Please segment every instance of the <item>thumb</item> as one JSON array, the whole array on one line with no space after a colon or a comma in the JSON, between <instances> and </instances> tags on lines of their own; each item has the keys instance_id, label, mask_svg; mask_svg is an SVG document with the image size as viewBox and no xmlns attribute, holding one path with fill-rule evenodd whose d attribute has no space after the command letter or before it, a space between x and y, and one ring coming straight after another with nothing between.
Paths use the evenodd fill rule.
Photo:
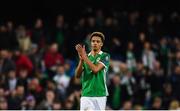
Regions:
<instances>
[{"instance_id":1,"label":"thumb","mask_svg":"<svg viewBox=\"0 0 180 111\"><path fill-rule=\"evenodd\" d=\"M85 45L83 45L83 49L85 50Z\"/></svg>"}]
</instances>

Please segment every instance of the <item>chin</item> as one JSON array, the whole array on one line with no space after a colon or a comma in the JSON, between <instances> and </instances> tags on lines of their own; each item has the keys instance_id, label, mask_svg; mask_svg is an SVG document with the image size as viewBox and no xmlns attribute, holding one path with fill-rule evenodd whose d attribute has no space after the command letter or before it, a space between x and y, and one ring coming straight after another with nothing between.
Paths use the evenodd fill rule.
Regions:
<instances>
[{"instance_id":1,"label":"chin","mask_svg":"<svg viewBox=\"0 0 180 111\"><path fill-rule=\"evenodd\" d=\"M94 49L92 50L97 51L99 49Z\"/></svg>"}]
</instances>

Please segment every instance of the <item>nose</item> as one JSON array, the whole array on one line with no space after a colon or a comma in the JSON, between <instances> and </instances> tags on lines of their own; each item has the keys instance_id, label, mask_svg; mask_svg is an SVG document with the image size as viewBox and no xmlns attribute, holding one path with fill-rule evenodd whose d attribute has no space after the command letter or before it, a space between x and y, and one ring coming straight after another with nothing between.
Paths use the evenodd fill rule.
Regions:
<instances>
[{"instance_id":1,"label":"nose","mask_svg":"<svg viewBox=\"0 0 180 111\"><path fill-rule=\"evenodd\" d=\"M94 46L98 45L96 44L98 43L94 43Z\"/></svg>"},{"instance_id":2,"label":"nose","mask_svg":"<svg viewBox=\"0 0 180 111\"><path fill-rule=\"evenodd\" d=\"M97 44L96 40L94 43L95 44Z\"/></svg>"}]
</instances>

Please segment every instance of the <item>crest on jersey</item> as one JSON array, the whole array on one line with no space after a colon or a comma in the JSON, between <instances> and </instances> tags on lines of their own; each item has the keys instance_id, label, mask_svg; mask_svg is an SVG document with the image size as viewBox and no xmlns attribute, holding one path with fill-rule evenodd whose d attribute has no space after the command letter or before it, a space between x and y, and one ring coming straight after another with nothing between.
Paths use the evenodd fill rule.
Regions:
<instances>
[{"instance_id":1,"label":"crest on jersey","mask_svg":"<svg viewBox=\"0 0 180 111\"><path fill-rule=\"evenodd\" d=\"M96 61L99 62L100 58L99 56Z\"/></svg>"}]
</instances>

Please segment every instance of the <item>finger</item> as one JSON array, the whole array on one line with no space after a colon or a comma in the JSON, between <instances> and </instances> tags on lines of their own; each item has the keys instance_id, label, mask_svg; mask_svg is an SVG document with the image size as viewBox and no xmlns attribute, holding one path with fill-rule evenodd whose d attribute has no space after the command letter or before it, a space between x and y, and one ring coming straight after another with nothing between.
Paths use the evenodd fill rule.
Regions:
<instances>
[{"instance_id":1,"label":"finger","mask_svg":"<svg viewBox=\"0 0 180 111\"><path fill-rule=\"evenodd\" d=\"M80 48L80 46L78 45L76 45L76 49Z\"/></svg>"},{"instance_id":2,"label":"finger","mask_svg":"<svg viewBox=\"0 0 180 111\"><path fill-rule=\"evenodd\" d=\"M79 43L78 46L79 48L83 48L82 47Z\"/></svg>"},{"instance_id":3,"label":"finger","mask_svg":"<svg viewBox=\"0 0 180 111\"><path fill-rule=\"evenodd\" d=\"M74 45L77 47L78 47L81 45L79 44Z\"/></svg>"},{"instance_id":4,"label":"finger","mask_svg":"<svg viewBox=\"0 0 180 111\"><path fill-rule=\"evenodd\" d=\"M78 44L74 46L77 48L78 46Z\"/></svg>"},{"instance_id":5,"label":"finger","mask_svg":"<svg viewBox=\"0 0 180 111\"><path fill-rule=\"evenodd\" d=\"M85 45L83 45L82 49L85 51Z\"/></svg>"},{"instance_id":6,"label":"finger","mask_svg":"<svg viewBox=\"0 0 180 111\"><path fill-rule=\"evenodd\" d=\"M80 50L82 48L79 44L75 46L76 48L76 50Z\"/></svg>"},{"instance_id":7,"label":"finger","mask_svg":"<svg viewBox=\"0 0 180 111\"><path fill-rule=\"evenodd\" d=\"M78 50L78 46L75 46L75 49Z\"/></svg>"},{"instance_id":8,"label":"finger","mask_svg":"<svg viewBox=\"0 0 180 111\"><path fill-rule=\"evenodd\" d=\"M75 47L76 51L77 49L77 44Z\"/></svg>"}]
</instances>

